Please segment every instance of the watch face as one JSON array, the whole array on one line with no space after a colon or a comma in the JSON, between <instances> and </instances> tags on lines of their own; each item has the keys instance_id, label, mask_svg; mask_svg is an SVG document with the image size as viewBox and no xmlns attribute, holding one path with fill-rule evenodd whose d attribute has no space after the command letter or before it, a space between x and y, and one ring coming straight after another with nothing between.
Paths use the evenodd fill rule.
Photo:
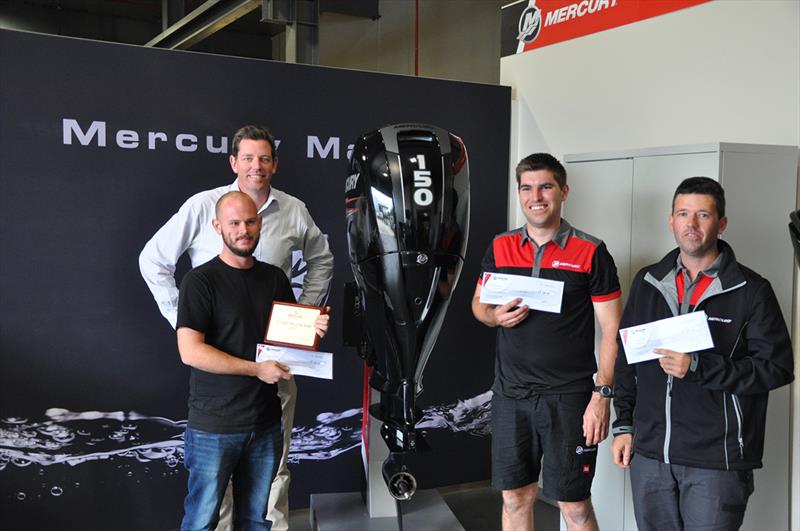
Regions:
<instances>
[{"instance_id":1,"label":"watch face","mask_svg":"<svg viewBox=\"0 0 800 531\"><path fill-rule=\"evenodd\" d=\"M596 392L599 392L600 395L604 397L609 397L607 398L613 397L613 391L611 387L611 386L606 385L602 385L600 386L596 386L595 389Z\"/></svg>"}]
</instances>

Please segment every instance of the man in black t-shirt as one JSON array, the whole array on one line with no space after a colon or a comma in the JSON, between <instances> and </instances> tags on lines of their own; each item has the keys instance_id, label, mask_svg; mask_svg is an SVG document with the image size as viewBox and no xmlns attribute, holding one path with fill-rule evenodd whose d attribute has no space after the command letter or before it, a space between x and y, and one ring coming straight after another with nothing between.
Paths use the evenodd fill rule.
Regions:
<instances>
[{"instance_id":1,"label":"man in black t-shirt","mask_svg":"<svg viewBox=\"0 0 800 531\"><path fill-rule=\"evenodd\" d=\"M261 218L252 199L240 192L229 192L218 200L212 226L222 237L224 245L219 256L187 273L181 284L177 323L178 345L182 361L191 367L189 413L185 438L185 465L189 473L188 490L181 529L213 529L217 524L219 509L226 486L232 477L234 492L234 529L270 529L272 523L266 519L269 490L282 452L281 411L275 383L292 378L289 368L275 361L255 363L256 346L263 338L273 301L294 302L292 289L284 273L277 267L254 260L252 254L259 241ZM317 334L324 337L328 327L328 315L321 315L315 322Z\"/></svg>"},{"instance_id":2,"label":"man in black t-shirt","mask_svg":"<svg viewBox=\"0 0 800 531\"><path fill-rule=\"evenodd\" d=\"M597 530L590 497L598 444L607 437L613 369L617 351L616 336L621 312L619 283L614 263L603 242L574 228L560 217L562 203L569 193L564 166L550 154L538 153L524 158L516 168L520 204L527 221L524 227L495 236L486 253L472 303L474 316L489 327L498 327L492 406L492 483L503 495L502 529L520 531L533 529L532 509L544 456L544 494L558 503L569 530ZM480 302L482 287L496 273L540 278L560 283L563 289L559 311L528 308L519 297L499 306ZM594 356L595 316L600 326L599 368Z\"/></svg>"}]
</instances>

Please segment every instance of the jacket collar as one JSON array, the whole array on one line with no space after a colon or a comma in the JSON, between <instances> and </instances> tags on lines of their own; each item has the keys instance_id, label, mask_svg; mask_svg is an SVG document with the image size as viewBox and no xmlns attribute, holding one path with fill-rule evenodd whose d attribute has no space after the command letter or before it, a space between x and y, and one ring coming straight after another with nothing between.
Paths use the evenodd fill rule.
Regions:
<instances>
[{"instance_id":1,"label":"jacket collar","mask_svg":"<svg viewBox=\"0 0 800 531\"><path fill-rule=\"evenodd\" d=\"M725 290L745 282L745 277L738 264L732 247L725 240L717 240L718 249L721 254L721 259L718 272L718 278L721 284L721 288ZM679 253L679 249L675 248L669 253L659 262L650 268L650 272L657 280L664 282L668 276L670 281L674 279L677 268Z\"/></svg>"}]
</instances>

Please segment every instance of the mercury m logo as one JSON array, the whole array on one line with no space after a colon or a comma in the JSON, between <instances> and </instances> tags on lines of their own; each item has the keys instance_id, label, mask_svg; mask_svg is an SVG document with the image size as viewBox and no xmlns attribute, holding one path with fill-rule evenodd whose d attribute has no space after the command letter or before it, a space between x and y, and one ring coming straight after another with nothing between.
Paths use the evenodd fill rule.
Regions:
<instances>
[{"instance_id":1,"label":"mercury m logo","mask_svg":"<svg viewBox=\"0 0 800 531\"><path fill-rule=\"evenodd\" d=\"M521 14L518 25L518 33L517 40L526 44L534 41L539 35L541 28L541 10L535 4L535 0L531 0L529 4Z\"/></svg>"}]
</instances>

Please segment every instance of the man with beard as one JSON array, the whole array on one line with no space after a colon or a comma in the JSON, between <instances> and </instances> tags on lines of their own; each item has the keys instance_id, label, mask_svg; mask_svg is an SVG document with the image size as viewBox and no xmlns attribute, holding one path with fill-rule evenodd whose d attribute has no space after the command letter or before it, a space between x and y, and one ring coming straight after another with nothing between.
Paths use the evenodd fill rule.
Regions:
<instances>
[{"instance_id":1,"label":"man with beard","mask_svg":"<svg viewBox=\"0 0 800 531\"><path fill-rule=\"evenodd\" d=\"M188 253L193 268L205 263L218 253L222 242L212 227L215 203L224 194L231 191L245 192L255 203L262 221L260 231L261 241L252 254L257 260L278 266L288 278L292 278L292 251L301 251L307 268L298 302L313 305L324 305L333 271L333 258L325 236L315 224L306 207L300 200L273 187L272 179L279 168L276 141L265 127L248 125L241 128L234 135L231 142L230 166L237 177L232 184L201 192L188 199L177 212L146 244L139 257L140 271L163 315L175 328L178 300L178 291L174 277L177 262L184 253ZM281 463L270 492L269 517L276 531L288 530L288 495L289 481L288 458L297 392L295 381L279 379L277 392L281 402L284 439ZM222 509L219 531L230 530L230 488Z\"/></svg>"},{"instance_id":2,"label":"man with beard","mask_svg":"<svg viewBox=\"0 0 800 531\"><path fill-rule=\"evenodd\" d=\"M295 302L289 281L279 268L255 260L252 255L259 241L262 220L251 197L241 192L228 192L217 201L212 227L223 239L222 253L187 273L181 284L177 321L178 346L182 361L191 367L189 412L185 437L185 465L189 473L188 487L181 529L211 529L217 524L220 505L229 479L233 484L233 529L271 529L271 523L267 518L267 502L272 481L279 464L282 446L280 405L276 382L293 378L287 367L275 361L255 363L256 346L264 336L273 301ZM322 315L315 320L317 335L324 336L327 330L329 316Z\"/></svg>"},{"instance_id":3,"label":"man with beard","mask_svg":"<svg viewBox=\"0 0 800 531\"><path fill-rule=\"evenodd\" d=\"M789 335L776 298L769 282L737 261L732 247L719 238L727 226L724 191L718 182L706 177L692 177L681 182L674 195L669 224L678 246L658 263L645 267L635 276L620 326L625 328L696 311L705 311L714 347L700 352L683 353L665 349L653 349L661 358L629 365L624 354L616 359L614 403L618 419L614 422L613 460L619 467L630 468L635 517L639 530L735 530L741 526L749 497L753 490L753 469L762 467L767 402L769 391L793 381L793 358Z\"/></svg>"}]
</instances>

